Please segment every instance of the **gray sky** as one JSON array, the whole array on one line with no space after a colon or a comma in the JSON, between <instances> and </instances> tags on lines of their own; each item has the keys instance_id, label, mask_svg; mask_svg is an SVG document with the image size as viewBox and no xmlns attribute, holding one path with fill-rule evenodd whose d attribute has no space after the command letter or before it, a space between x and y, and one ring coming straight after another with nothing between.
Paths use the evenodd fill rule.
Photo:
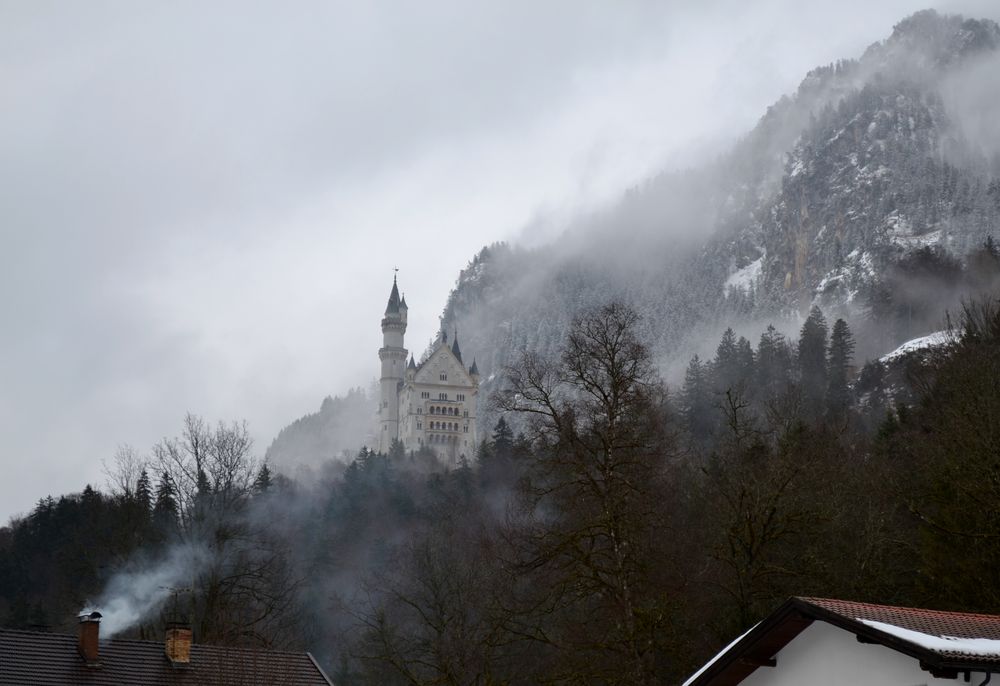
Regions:
<instances>
[{"instance_id":1,"label":"gray sky","mask_svg":"<svg viewBox=\"0 0 1000 686\"><path fill-rule=\"evenodd\" d=\"M655 169L685 164L750 128L769 103L795 88L806 70L841 57L858 56L865 46L888 35L894 23L932 0L844 0L837 2L706 0L698 3L643 0L288 2L32 2L0 2L0 432L0 522L43 498L103 482L101 464L123 442L145 451L160 437L176 433L187 410L215 419L247 419L261 454L279 428L353 385L366 385L377 373L378 326L395 265L410 307L409 347L419 352L436 330L437 318L458 272L484 243L519 237L523 225L561 227L575 214L600 206ZM938 8L982 12L992 3L938 3Z\"/></svg>"}]
</instances>

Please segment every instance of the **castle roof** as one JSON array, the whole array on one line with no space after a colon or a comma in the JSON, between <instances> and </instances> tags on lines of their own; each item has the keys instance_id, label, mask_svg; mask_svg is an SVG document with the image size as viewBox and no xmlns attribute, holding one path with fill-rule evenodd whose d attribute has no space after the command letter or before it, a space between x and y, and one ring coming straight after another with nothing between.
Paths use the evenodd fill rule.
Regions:
<instances>
[{"instance_id":1,"label":"castle roof","mask_svg":"<svg viewBox=\"0 0 1000 686\"><path fill-rule=\"evenodd\" d=\"M386 315L391 314L399 314L401 303L399 293L395 276L394 275L393 283L387 306L385 313Z\"/></svg>"},{"instance_id":2,"label":"castle roof","mask_svg":"<svg viewBox=\"0 0 1000 686\"><path fill-rule=\"evenodd\" d=\"M456 358L461 362L462 360L461 352L458 339L457 330L456 328L454 341L451 349Z\"/></svg>"},{"instance_id":3,"label":"castle roof","mask_svg":"<svg viewBox=\"0 0 1000 686\"><path fill-rule=\"evenodd\" d=\"M478 367L476 363L476 359L474 358L473 362L468 372L472 375L479 375L479 372Z\"/></svg>"},{"instance_id":4,"label":"castle roof","mask_svg":"<svg viewBox=\"0 0 1000 686\"><path fill-rule=\"evenodd\" d=\"M417 369L413 355L411 353L410 359L408 365L408 370L415 370Z\"/></svg>"}]
</instances>

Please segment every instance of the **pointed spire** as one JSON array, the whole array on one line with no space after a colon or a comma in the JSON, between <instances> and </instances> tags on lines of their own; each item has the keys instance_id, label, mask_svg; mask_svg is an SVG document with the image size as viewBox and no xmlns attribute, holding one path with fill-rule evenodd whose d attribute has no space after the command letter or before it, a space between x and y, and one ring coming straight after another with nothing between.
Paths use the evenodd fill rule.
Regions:
<instances>
[{"instance_id":1,"label":"pointed spire","mask_svg":"<svg viewBox=\"0 0 1000 686\"><path fill-rule=\"evenodd\" d=\"M395 274L394 276L393 283L387 306L385 313L386 315L399 313L400 307L400 298Z\"/></svg>"},{"instance_id":2,"label":"pointed spire","mask_svg":"<svg viewBox=\"0 0 1000 686\"><path fill-rule=\"evenodd\" d=\"M455 331L454 341L452 347L452 352L460 362L462 361L461 352L459 344L457 330L457 325Z\"/></svg>"},{"instance_id":3,"label":"pointed spire","mask_svg":"<svg viewBox=\"0 0 1000 686\"><path fill-rule=\"evenodd\" d=\"M408 370L416 370L416 367L413 355L411 353L410 359L408 365Z\"/></svg>"},{"instance_id":4,"label":"pointed spire","mask_svg":"<svg viewBox=\"0 0 1000 686\"><path fill-rule=\"evenodd\" d=\"M479 371L477 365L475 357L471 366L469 370L470 375L477 376L479 375Z\"/></svg>"},{"instance_id":5,"label":"pointed spire","mask_svg":"<svg viewBox=\"0 0 1000 686\"><path fill-rule=\"evenodd\" d=\"M399 306L400 310L407 310L408 308L405 298L405 294L402 294Z\"/></svg>"}]
</instances>

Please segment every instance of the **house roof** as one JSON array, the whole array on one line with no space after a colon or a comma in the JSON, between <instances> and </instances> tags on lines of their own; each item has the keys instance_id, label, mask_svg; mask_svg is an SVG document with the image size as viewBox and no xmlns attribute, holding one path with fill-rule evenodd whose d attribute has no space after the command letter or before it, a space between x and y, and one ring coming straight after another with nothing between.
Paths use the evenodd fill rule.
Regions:
<instances>
[{"instance_id":1,"label":"house roof","mask_svg":"<svg viewBox=\"0 0 1000 686\"><path fill-rule=\"evenodd\" d=\"M83 686L195 686L332 686L331 682L308 653L254 650L192 644L189 665L176 668L166 656L163 642L112 639L99 641L100 667L88 667L78 652L78 638L73 635L14 630L0 630L0 685L62 686L68 684Z\"/></svg>"},{"instance_id":2,"label":"house roof","mask_svg":"<svg viewBox=\"0 0 1000 686\"><path fill-rule=\"evenodd\" d=\"M735 686L759 668L776 666L775 655L814 621L823 621L853 633L864 643L880 644L919 660L921 666L935 676L954 677L963 671L1000 672L1000 616L899 607L830 599L795 597L786 602L773 613L732 643L685 682L684 686Z\"/></svg>"}]
</instances>

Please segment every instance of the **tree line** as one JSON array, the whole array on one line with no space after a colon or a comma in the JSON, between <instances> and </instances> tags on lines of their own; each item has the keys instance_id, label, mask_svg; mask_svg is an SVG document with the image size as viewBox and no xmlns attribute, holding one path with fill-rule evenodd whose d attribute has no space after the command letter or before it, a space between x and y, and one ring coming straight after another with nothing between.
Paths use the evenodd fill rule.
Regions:
<instances>
[{"instance_id":1,"label":"tree line","mask_svg":"<svg viewBox=\"0 0 1000 686\"><path fill-rule=\"evenodd\" d=\"M980 612L1000 612L1000 584L991 573L1000 557L1000 521L996 514L1000 419L1000 299L969 302L956 319L951 342L888 365L877 361L856 369L850 327L841 319L829 325L820 309L811 311L794 342L770 327L755 345L727 330L711 360L692 359L680 390L669 392L642 338L639 314L616 302L577 317L555 361L526 352L505 371L505 382L492 400L502 417L471 458L446 466L430 451L406 452L398 443L385 455L363 449L349 465L331 466L311 484L293 482L254 460L243 425L211 425L189 415L178 438L159 442L144 459L126 451L118 457L114 488L41 501L32 513L0 531L0 623L10 627L52 624L100 589L121 565L178 545L198 544L208 555L193 571L184 609L194 620L196 641L294 647L312 649L339 684L677 684L722 646L791 595L812 595ZM151 637L159 618L147 617L132 633Z\"/></svg>"}]
</instances>

